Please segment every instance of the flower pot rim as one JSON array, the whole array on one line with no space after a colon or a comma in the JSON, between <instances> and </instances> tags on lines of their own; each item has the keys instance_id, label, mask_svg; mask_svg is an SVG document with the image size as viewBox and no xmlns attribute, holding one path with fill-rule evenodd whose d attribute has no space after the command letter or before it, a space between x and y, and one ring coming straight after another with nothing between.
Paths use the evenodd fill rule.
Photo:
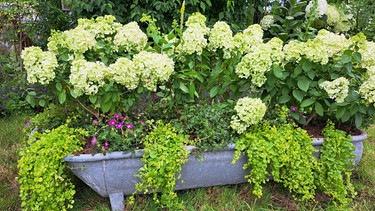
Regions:
<instances>
[{"instance_id":1,"label":"flower pot rim","mask_svg":"<svg viewBox=\"0 0 375 211\"><path fill-rule=\"evenodd\" d=\"M103 154L104 153L88 154L79 154L78 156L72 155L68 155L63 159L67 162L91 162L107 160L130 158L128 159L135 158L141 158L143 155L143 149L138 149L140 150L136 150L133 152L128 152L116 151ZM224 148L219 151L232 151L235 149L235 145L236 144L233 143L229 144ZM190 146L186 146L186 149L190 151L197 149L197 147L196 146L192 146L188 145Z\"/></svg>"},{"instance_id":2,"label":"flower pot rim","mask_svg":"<svg viewBox=\"0 0 375 211\"><path fill-rule=\"evenodd\" d=\"M367 133L365 131L361 130L360 129L361 133L361 134L352 136L351 134L352 138L351 142L353 143L356 142L360 142L366 140L367 138ZM313 138L312 143L314 145L320 145L324 142L325 138Z\"/></svg>"}]
</instances>

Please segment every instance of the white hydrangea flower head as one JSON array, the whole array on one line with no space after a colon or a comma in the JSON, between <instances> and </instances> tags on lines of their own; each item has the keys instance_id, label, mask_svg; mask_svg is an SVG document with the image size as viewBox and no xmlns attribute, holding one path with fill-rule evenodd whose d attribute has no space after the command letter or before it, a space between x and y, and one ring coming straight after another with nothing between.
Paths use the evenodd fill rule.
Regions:
<instances>
[{"instance_id":1,"label":"white hydrangea flower head","mask_svg":"<svg viewBox=\"0 0 375 211\"><path fill-rule=\"evenodd\" d=\"M115 22L116 18L114 16L110 15L106 15L104 16L100 16L95 19L79 19L77 28L81 28L89 32L97 38L103 38L108 35L115 34L117 31L122 25L122 24Z\"/></svg>"},{"instance_id":2,"label":"white hydrangea flower head","mask_svg":"<svg viewBox=\"0 0 375 211\"><path fill-rule=\"evenodd\" d=\"M333 57L335 55L343 53L344 51L350 47L353 43L344 36L346 35L341 34L341 35L330 32L324 29L323 29L318 32L318 36L314 39L318 39L322 41L322 43L325 47L325 52L327 52L327 56L329 57Z\"/></svg>"},{"instance_id":3,"label":"white hydrangea flower head","mask_svg":"<svg viewBox=\"0 0 375 211\"><path fill-rule=\"evenodd\" d=\"M250 77L252 82L259 87L265 83L266 79L265 73L270 70L273 64L277 64L281 63L284 59L284 54L282 51L283 41L278 38L273 38L267 43L263 43L253 46L253 51L246 54L236 66L235 72L240 78L244 78L246 79Z\"/></svg>"},{"instance_id":4,"label":"white hydrangea flower head","mask_svg":"<svg viewBox=\"0 0 375 211\"><path fill-rule=\"evenodd\" d=\"M205 16L198 12L194 13L188 18L188 19L185 24L188 27L198 26L204 30L205 30L204 32L205 34L209 32L209 28L207 28L205 22L206 22L206 18Z\"/></svg>"},{"instance_id":5,"label":"white hydrangea flower head","mask_svg":"<svg viewBox=\"0 0 375 211\"><path fill-rule=\"evenodd\" d=\"M366 41L362 43L359 43L359 48L358 52L362 55L361 67L365 68L369 68L370 67L375 66L375 42L371 41Z\"/></svg>"},{"instance_id":6,"label":"white hydrangea flower head","mask_svg":"<svg viewBox=\"0 0 375 211\"><path fill-rule=\"evenodd\" d=\"M36 83L38 82L43 85L47 84L55 78L55 69L58 65L57 59L54 53L48 51L44 52L40 47L31 46L26 48L22 51L21 56L23 60L24 67L27 72L27 81L30 83Z\"/></svg>"},{"instance_id":7,"label":"white hydrangea flower head","mask_svg":"<svg viewBox=\"0 0 375 211\"><path fill-rule=\"evenodd\" d=\"M176 53L184 55L190 55L194 53L201 55L203 51L203 49L207 46L208 42L206 37L205 36L210 34L210 29L206 26L205 22L207 18L200 13L198 12L190 16L187 21L185 25L187 26L186 30L184 31L182 35L181 42L176 48Z\"/></svg>"},{"instance_id":8,"label":"white hydrangea flower head","mask_svg":"<svg viewBox=\"0 0 375 211\"><path fill-rule=\"evenodd\" d=\"M337 33L345 32L349 31L352 27L352 24L350 23L350 19L352 19L352 15L351 14L347 15L344 12L344 11L335 6L331 5L328 5L327 11L326 16L327 14L327 24L332 27L333 27L333 31Z\"/></svg>"},{"instance_id":9,"label":"white hydrangea flower head","mask_svg":"<svg viewBox=\"0 0 375 211\"><path fill-rule=\"evenodd\" d=\"M275 19L273 15L268 15L264 16L260 22L260 26L261 26L263 30L268 30L275 21Z\"/></svg>"},{"instance_id":10,"label":"white hydrangea flower head","mask_svg":"<svg viewBox=\"0 0 375 211\"><path fill-rule=\"evenodd\" d=\"M133 61L123 57L121 57L117 59L115 63L111 64L107 69L109 72L105 74L107 79L110 81L113 81L120 84L125 86L128 90L133 90L137 87L139 83L139 79L133 63Z\"/></svg>"},{"instance_id":11,"label":"white hydrangea flower head","mask_svg":"<svg viewBox=\"0 0 375 211\"><path fill-rule=\"evenodd\" d=\"M64 43L61 43L65 45L64 47L68 48L68 49L76 54L82 54L86 52L87 50L91 49L96 46L96 40L93 34L81 28L76 28L66 31L64 31L62 36L66 39Z\"/></svg>"},{"instance_id":12,"label":"white hydrangea flower head","mask_svg":"<svg viewBox=\"0 0 375 211\"><path fill-rule=\"evenodd\" d=\"M148 40L147 36L140 28L137 22L131 22L118 29L118 31L114 38L113 43L117 46L122 46L124 47L126 51L132 51L134 50L139 52L143 50L147 44L147 40Z\"/></svg>"},{"instance_id":13,"label":"white hydrangea flower head","mask_svg":"<svg viewBox=\"0 0 375 211\"><path fill-rule=\"evenodd\" d=\"M227 23L222 21L217 21L219 22L216 22L211 30L210 36L209 39L209 43L208 47L211 49L215 50L220 48L225 49L232 49L233 47L233 33L230 27Z\"/></svg>"},{"instance_id":14,"label":"white hydrangea flower head","mask_svg":"<svg viewBox=\"0 0 375 211\"><path fill-rule=\"evenodd\" d=\"M329 55L325 46L324 45L322 40L313 38L315 39L309 39L309 40L305 42L304 47L306 48L302 49L302 54L306 56L306 58L313 62L320 63L323 65L327 64L329 61Z\"/></svg>"},{"instance_id":15,"label":"white hydrangea flower head","mask_svg":"<svg viewBox=\"0 0 375 211\"><path fill-rule=\"evenodd\" d=\"M364 99L369 103L375 103L375 75L373 75L370 77L365 81L363 83L360 87L359 89L359 93L363 99Z\"/></svg>"},{"instance_id":16,"label":"white hydrangea flower head","mask_svg":"<svg viewBox=\"0 0 375 211\"><path fill-rule=\"evenodd\" d=\"M283 50L285 57L284 57L286 62L294 61L299 62L301 59L302 54L303 56L303 50L305 47L305 42L301 42L297 40L292 40L287 43L287 44L283 46Z\"/></svg>"},{"instance_id":17,"label":"white hydrangea flower head","mask_svg":"<svg viewBox=\"0 0 375 211\"><path fill-rule=\"evenodd\" d=\"M314 18L319 18L326 14L328 8L328 4L326 0L311 0L307 6L305 11L307 16L309 16L313 15Z\"/></svg>"},{"instance_id":18,"label":"white hydrangea flower head","mask_svg":"<svg viewBox=\"0 0 375 211\"><path fill-rule=\"evenodd\" d=\"M265 104L263 103L261 99L257 98L256 98L245 97L238 100L234 108L237 114L234 116L232 116L231 125L231 127L235 130L240 134L246 131L247 128L252 125L256 124L260 122L264 116L267 108Z\"/></svg>"},{"instance_id":19,"label":"white hydrangea flower head","mask_svg":"<svg viewBox=\"0 0 375 211\"><path fill-rule=\"evenodd\" d=\"M242 42L241 47L246 53L253 51L253 47L259 45L263 43L263 37L264 33L260 25L258 24L255 24L251 25L243 31L243 39L239 41Z\"/></svg>"},{"instance_id":20,"label":"white hydrangea flower head","mask_svg":"<svg viewBox=\"0 0 375 211\"><path fill-rule=\"evenodd\" d=\"M103 86L105 82L105 73L109 73L108 67L103 63L98 61L96 62L89 62L80 58L79 60L73 60L71 68L70 81L74 88L74 92L79 96L83 94L90 95L94 95L98 92L99 88Z\"/></svg>"},{"instance_id":21,"label":"white hydrangea flower head","mask_svg":"<svg viewBox=\"0 0 375 211\"><path fill-rule=\"evenodd\" d=\"M134 67L138 74L138 76L143 84L148 90L152 91L156 91L158 81L159 82L164 82L168 80L170 75L174 72L174 61L165 54L154 53L145 51L141 51L140 53L136 54L133 58Z\"/></svg>"},{"instance_id":22,"label":"white hydrangea flower head","mask_svg":"<svg viewBox=\"0 0 375 211\"><path fill-rule=\"evenodd\" d=\"M330 98L335 100L338 103L342 103L348 95L349 87L349 80L344 77L340 77L332 81L325 81L322 83L318 85L325 90Z\"/></svg>"}]
</instances>

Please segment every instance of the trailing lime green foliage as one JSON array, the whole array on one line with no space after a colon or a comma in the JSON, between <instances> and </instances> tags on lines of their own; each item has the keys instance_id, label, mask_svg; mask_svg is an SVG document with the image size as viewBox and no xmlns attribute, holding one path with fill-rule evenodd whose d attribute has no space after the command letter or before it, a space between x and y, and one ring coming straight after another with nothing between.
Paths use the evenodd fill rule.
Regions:
<instances>
[{"instance_id":1,"label":"trailing lime green foliage","mask_svg":"<svg viewBox=\"0 0 375 211\"><path fill-rule=\"evenodd\" d=\"M351 141L351 136L346 136L345 131L336 130L331 121L323 131L323 134L326 138L320 150L320 158L316 173L317 186L326 193L331 196L335 205L345 207L349 205L356 194L353 184L351 182L351 177L354 164L353 160L356 156L352 153L355 149Z\"/></svg>"},{"instance_id":2,"label":"trailing lime green foliage","mask_svg":"<svg viewBox=\"0 0 375 211\"><path fill-rule=\"evenodd\" d=\"M340 208L347 208L356 194L351 179L351 174L353 169L354 163L352 159L356 157L353 153L354 147L351 141L351 136L347 136L344 131L336 130L331 121L325 128L323 132L325 139L322 146L319 151L320 155L319 160L313 155L314 149L311 143L311 139L305 131L291 124L282 124L278 126L271 126L267 123L252 126L251 130L243 134L237 142L233 163L237 161L243 153L248 157L248 162L245 164L244 169L249 169L249 173L246 177L250 183L254 184L253 194L259 197L262 196L262 184L266 183L271 176L274 181L281 183L292 192L294 197L300 196L301 201L314 200L315 194L317 190L322 191L331 197L335 207Z\"/></svg>"},{"instance_id":3,"label":"trailing lime green foliage","mask_svg":"<svg viewBox=\"0 0 375 211\"><path fill-rule=\"evenodd\" d=\"M314 176L312 173L317 161L312 152L315 150L311 144L311 139L306 132L292 124L283 124L279 126L271 126L267 123L252 126L250 130L242 135L236 143L236 149L233 163L236 162L243 153L248 156L248 162L245 164L244 169L249 169L249 173L246 177L250 183L254 184L254 188L253 193L258 197L262 196L262 184L268 181L270 176L277 182L280 182L292 192L302 196L302 200L312 199L315 194Z\"/></svg>"},{"instance_id":4,"label":"trailing lime green foliage","mask_svg":"<svg viewBox=\"0 0 375 211\"><path fill-rule=\"evenodd\" d=\"M177 195L174 191L176 184L176 177L178 180L181 176L180 172L182 169L182 164L188 161L189 152L183 145L189 141L182 135L177 134L172 126L168 124L163 124L162 122L158 122L158 124L154 130L146 137L145 142L144 154L141 160L144 164L144 166L140 168L138 177L141 177L141 182L136 184L136 191L147 193L153 190L154 198L153 196L154 201L162 207L167 207L174 210L179 209L183 209L182 203L178 200ZM157 191L161 191L161 196L158 197Z\"/></svg>"},{"instance_id":5,"label":"trailing lime green foliage","mask_svg":"<svg viewBox=\"0 0 375 211\"><path fill-rule=\"evenodd\" d=\"M64 173L65 167L63 158L72 153L81 149L80 139L88 133L81 129L73 129L64 124L50 131L48 130L43 133L35 132L33 136L28 140L28 145L19 152L21 157L18 163L19 172L18 181L20 185L20 195L22 202L22 207L26 210L65 210L73 207L74 202L73 197L75 193L74 186Z\"/></svg>"}]
</instances>

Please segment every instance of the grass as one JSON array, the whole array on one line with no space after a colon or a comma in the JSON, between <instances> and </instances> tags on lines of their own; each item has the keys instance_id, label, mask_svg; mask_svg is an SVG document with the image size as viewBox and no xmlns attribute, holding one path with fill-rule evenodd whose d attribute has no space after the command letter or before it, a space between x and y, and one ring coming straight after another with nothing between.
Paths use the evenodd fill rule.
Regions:
<instances>
[{"instance_id":1,"label":"grass","mask_svg":"<svg viewBox=\"0 0 375 211\"><path fill-rule=\"evenodd\" d=\"M318 211L323 210L335 210L327 197L322 194L318 194L316 198L316 202L301 202L295 201L290 193L278 183L270 182L264 186L264 194L262 198L258 198L251 194L252 187L247 184L221 186L180 191L178 193L179 198L184 201L186 210L218 211L217 210L229 211L233 210L303 210L314 210ZM29 117L27 116L12 117L0 119L0 210L8 210L12 211L21 210L19 196L19 188L16 180L17 170L18 151L22 145L23 135L22 130ZM366 211L375 210L375 125L366 130L369 136L368 140L364 142L364 151L362 159L360 163L353 172L352 181L358 194L351 205L350 210ZM110 210L110 206L109 199L100 196L89 188L75 177L74 182L76 186L75 206L73 210L80 211L106 211ZM161 210L154 203L151 195L137 195L134 205L129 205L125 197L126 210Z\"/></svg>"}]
</instances>

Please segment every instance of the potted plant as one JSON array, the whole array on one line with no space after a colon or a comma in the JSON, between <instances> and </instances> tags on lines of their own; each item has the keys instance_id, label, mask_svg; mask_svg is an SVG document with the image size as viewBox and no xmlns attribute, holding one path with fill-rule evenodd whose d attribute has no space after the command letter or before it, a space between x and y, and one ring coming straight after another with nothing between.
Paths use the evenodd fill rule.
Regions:
<instances>
[{"instance_id":1,"label":"potted plant","mask_svg":"<svg viewBox=\"0 0 375 211\"><path fill-rule=\"evenodd\" d=\"M351 137L337 131L327 122L332 121L338 125L347 124L352 127L359 128L373 118L374 113L373 60L370 56L374 50L372 42L368 42L362 34L348 38L323 30L314 38L305 42L294 40L286 43L275 37L264 43L262 27L255 24L234 35L226 22L216 22L211 29L205 25L205 16L195 12L185 23L166 34L160 32L151 17L145 16L140 20L148 24L145 34L134 21L123 26L116 22L113 16L98 17L94 19L80 19L76 28L62 32L54 32L49 39L48 50L44 51L38 47L27 47L22 54L29 83L43 84L55 94L34 99L35 92L30 92L28 100L43 106L53 102L63 104L63 108L47 109L31 121L28 131L37 126L39 131L30 137L28 148L33 146L34 139L50 131L43 128L48 127L54 132L60 123L71 128L81 128L88 135L79 142L86 147L80 150L66 152L66 162L75 173L102 196L110 196L112 209L121 209L124 194L160 191L162 196L154 199L162 206L181 208L180 204L171 190L239 183L248 181L257 185L271 176L308 200L312 198L316 188L325 187L332 178L323 177L332 165L340 165L335 175L350 175L354 149L350 142ZM321 161L313 156L312 138L304 129L311 125L324 125L328 134L322 148ZM312 172L307 182L296 187L291 179L303 176L300 170L286 164L278 155L284 156L286 160L295 159L305 163L318 164L304 166ZM348 205L347 195L352 192L351 186L340 185L344 191L325 189L340 204ZM123 177L127 182L109 184L105 183L117 174L116 169L128 173L129 177ZM260 168L254 168L255 152L259 150L265 161ZM335 147L328 147L335 140L339 140L345 150L334 154ZM27 171L19 179L23 189L28 176ZM226 157L222 164L211 167L207 165L218 163L218 157ZM22 199L27 200L34 192L23 192ZM125 158L133 170L121 163L119 158ZM172 176L181 171L183 183ZM181 155L178 160L167 158L175 153ZM300 147L300 154L285 148ZM207 182L202 181L203 177L218 179ZM37 202L24 205L27 207L39 206ZM161 182L157 185L149 178L155 178ZM260 141L258 145L253 144L258 137ZM200 152L201 157L192 155L196 152ZM254 194L261 195L259 187ZM25 169L25 162L18 166ZM108 189L101 191L100 185ZM278 135L277 130L286 132ZM30 176L35 183L39 180ZM82 162L91 159L87 164ZM43 201L49 198L38 198ZM325 158L331 153L330 159ZM109 162L114 157L114 163Z\"/></svg>"}]
</instances>

